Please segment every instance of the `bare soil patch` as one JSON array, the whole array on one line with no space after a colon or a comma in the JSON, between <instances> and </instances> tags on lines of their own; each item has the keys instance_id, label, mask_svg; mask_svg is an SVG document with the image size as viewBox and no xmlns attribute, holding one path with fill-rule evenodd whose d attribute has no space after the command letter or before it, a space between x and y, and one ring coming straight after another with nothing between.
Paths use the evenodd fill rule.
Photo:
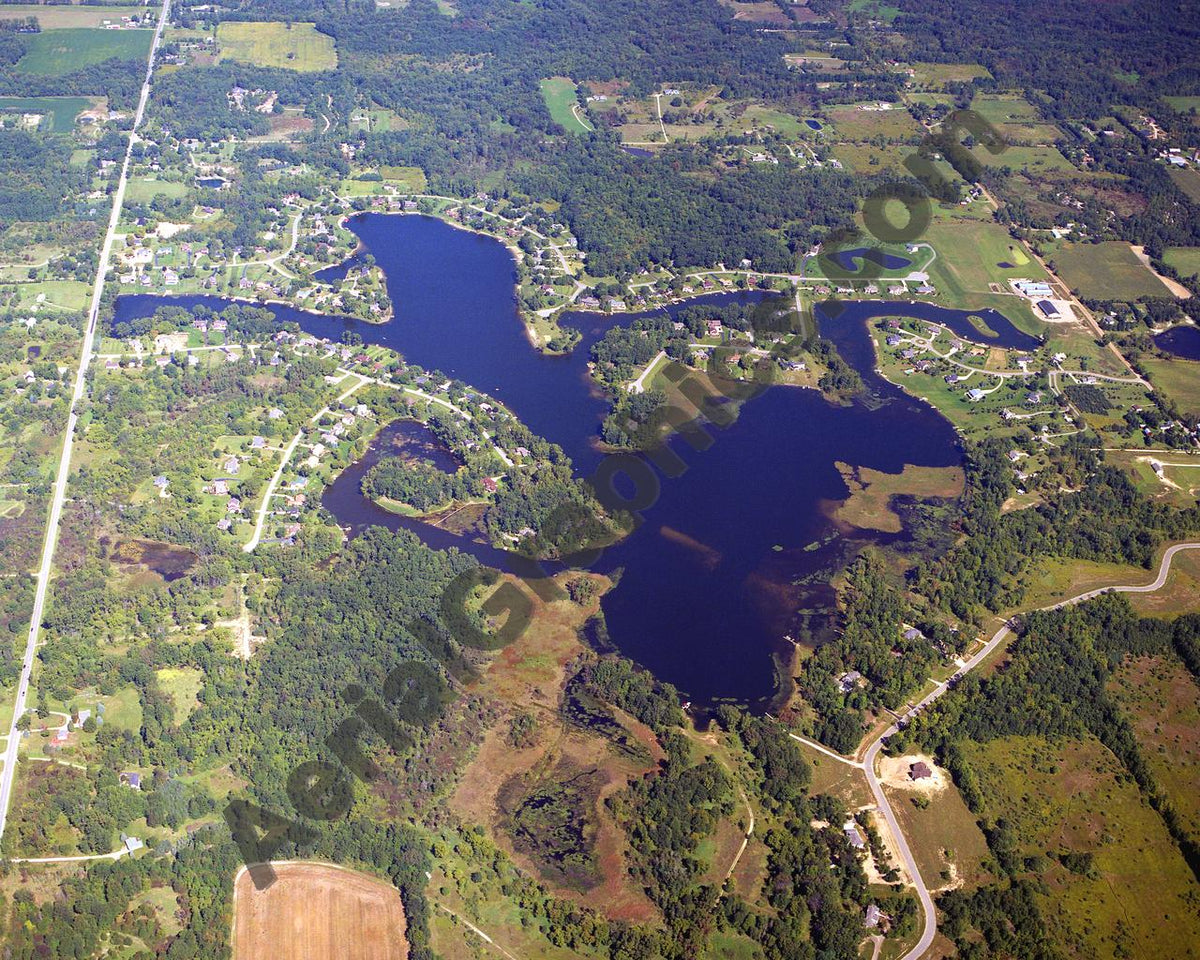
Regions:
<instances>
[{"instance_id":1,"label":"bare soil patch","mask_svg":"<svg viewBox=\"0 0 1200 960\"><path fill-rule=\"evenodd\" d=\"M240 870L234 881L234 912L233 955L236 960L394 960L406 960L408 953L404 914L398 890L387 882L330 863L274 863L277 881L260 892L245 867Z\"/></svg>"}]
</instances>

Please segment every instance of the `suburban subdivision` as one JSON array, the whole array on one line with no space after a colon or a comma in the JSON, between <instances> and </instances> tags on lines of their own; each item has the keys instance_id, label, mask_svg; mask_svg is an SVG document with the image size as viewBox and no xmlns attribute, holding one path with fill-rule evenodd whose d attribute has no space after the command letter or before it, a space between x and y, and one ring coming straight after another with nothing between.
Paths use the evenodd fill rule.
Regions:
<instances>
[{"instance_id":1,"label":"suburban subdivision","mask_svg":"<svg viewBox=\"0 0 1200 960\"><path fill-rule=\"evenodd\" d=\"M1058 960L1200 957L1200 11L1182 0L1031 5L1023 0L226 0L62 0L0 4L0 638L0 956L126 960Z\"/></svg>"}]
</instances>

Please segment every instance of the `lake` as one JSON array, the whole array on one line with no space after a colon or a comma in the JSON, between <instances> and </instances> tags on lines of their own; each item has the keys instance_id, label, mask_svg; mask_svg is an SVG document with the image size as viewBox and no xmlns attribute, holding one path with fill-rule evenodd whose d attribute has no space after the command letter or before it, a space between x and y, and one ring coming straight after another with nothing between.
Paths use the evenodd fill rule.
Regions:
<instances>
[{"instance_id":1,"label":"lake","mask_svg":"<svg viewBox=\"0 0 1200 960\"><path fill-rule=\"evenodd\" d=\"M875 317L904 315L944 323L964 338L986 342L963 313L926 304L852 301L825 304L816 310L822 331L864 378L865 394L846 406L831 403L815 391L777 386L745 404L732 426L707 428L715 442L701 453L675 437L671 444L687 467L679 478L661 477L661 490L634 534L606 551L591 568L620 578L602 603L612 643L699 703L730 699L763 709L777 692L777 664L791 652L784 635L797 629L796 610L827 611L834 597L827 582L860 543L907 536L864 533L852 542L838 535L827 515L829 506L849 493L835 462L896 473L906 465L949 466L962 462L957 435L941 415L878 376L866 322ZM276 314L315 335L336 340L349 328L368 342L392 347L413 362L485 390L509 406L533 431L564 447L583 477L591 476L603 456L594 439L608 405L587 376L589 346L613 323L627 323L635 316L571 312L563 321L581 331L583 341L569 356L546 356L532 348L517 312L513 289L514 263L503 244L430 218L366 214L350 224L386 274L396 316L379 326L276 307ZM361 476L396 440L385 432L362 462L351 467L326 492L324 504L352 532L372 523L413 530L434 547L458 546L491 565L503 565L503 553L376 507L357 493ZM134 296L117 300L116 321L147 315L163 304L222 306L215 298ZM1002 344L1038 343L991 310L982 315ZM767 293L720 294L687 302L760 301Z\"/></svg>"}]
</instances>

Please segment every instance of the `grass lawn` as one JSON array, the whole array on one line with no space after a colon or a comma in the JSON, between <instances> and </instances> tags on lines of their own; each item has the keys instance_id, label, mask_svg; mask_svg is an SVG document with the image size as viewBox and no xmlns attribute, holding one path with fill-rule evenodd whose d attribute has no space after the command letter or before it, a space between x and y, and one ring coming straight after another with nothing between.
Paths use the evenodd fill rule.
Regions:
<instances>
[{"instance_id":1,"label":"grass lawn","mask_svg":"<svg viewBox=\"0 0 1200 960\"><path fill-rule=\"evenodd\" d=\"M1009 821L1020 853L1026 856L1041 855L1049 861L1030 876L1045 885L1042 907L1051 940L1068 956L1114 957L1125 956L1179 956L1178 944L1200 942L1200 919L1189 905L1200 893L1200 888L1158 814L1143 799L1138 788L1119 761L1094 738L1053 742L1037 737L1001 737L984 745L966 743L964 753L978 777L988 819ZM1091 875L1071 874L1055 859L1064 852L1092 853L1095 868Z\"/></svg>"},{"instance_id":2,"label":"grass lawn","mask_svg":"<svg viewBox=\"0 0 1200 960\"><path fill-rule=\"evenodd\" d=\"M71 28L44 32L33 36L28 50L17 63L17 68L28 73L44 75L61 75L71 73L112 58L123 60L142 60L148 58L153 33L149 30L113 30L82 28Z\"/></svg>"},{"instance_id":3,"label":"grass lawn","mask_svg":"<svg viewBox=\"0 0 1200 960\"><path fill-rule=\"evenodd\" d=\"M131 202L148 202L159 195L175 198L185 195L190 188L188 184L177 182L160 180L152 177L146 177L129 180L126 187L126 198Z\"/></svg>"},{"instance_id":4,"label":"grass lawn","mask_svg":"<svg viewBox=\"0 0 1200 960\"><path fill-rule=\"evenodd\" d=\"M216 36L220 50L219 59L247 62L261 67L290 69L305 72L332 70L337 67L338 60L333 37L317 32L314 23L250 22L238 22L226 21L219 24Z\"/></svg>"},{"instance_id":5,"label":"grass lawn","mask_svg":"<svg viewBox=\"0 0 1200 960\"><path fill-rule=\"evenodd\" d=\"M1005 293L1012 292L1007 283L1009 279L1047 280L1048 276L1038 262L1029 257L1022 243L1012 238L1003 226L994 223L963 221L953 222L933 221L922 238L932 244L939 254L928 270L934 286L955 299L967 294L991 293L990 284L998 284Z\"/></svg>"},{"instance_id":6,"label":"grass lawn","mask_svg":"<svg viewBox=\"0 0 1200 960\"><path fill-rule=\"evenodd\" d=\"M69 280L46 280L17 285L17 290L20 301L20 309L29 309L37 306L74 311L86 308L91 289L90 285L81 281Z\"/></svg>"},{"instance_id":7,"label":"grass lawn","mask_svg":"<svg viewBox=\"0 0 1200 960\"><path fill-rule=\"evenodd\" d=\"M34 98L0 97L0 114L13 113L33 113L42 114L44 118L38 129L42 132L68 133L72 130L76 117L93 104L89 97L38 97Z\"/></svg>"},{"instance_id":8,"label":"grass lawn","mask_svg":"<svg viewBox=\"0 0 1200 960\"><path fill-rule=\"evenodd\" d=\"M1142 361L1146 368L1155 387L1177 403L1183 412L1200 413L1200 362L1178 359L1153 359L1145 356Z\"/></svg>"},{"instance_id":9,"label":"grass lawn","mask_svg":"<svg viewBox=\"0 0 1200 960\"><path fill-rule=\"evenodd\" d=\"M574 113L572 108L578 103L577 86L574 81L560 76L541 80L540 85L542 96L553 120L567 132L577 134L590 132L592 128L579 119Z\"/></svg>"},{"instance_id":10,"label":"grass lawn","mask_svg":"<svg viewBox=\"0 0 1200 960\"><path fill-rule=\"evenodd\" d=\"M1200 96L1169 96L1164 98L1176 111L1183 113L1187 113L1192 110L1200 111Z\"/></svg>"},{"instance_id":11,"label":"grass lawn","mask_svg":"<svg viewBox=\"0 0 1200 960\"><path fill-rule=\"evenodd\" d=\"M1200 274L1200 247L1170 247L1165 250L1164 255L1165 262L1176 269L1184 277Z\"/></svg>"},{"instance_id":12,"label":"grass lawn","mask_svg":"<svg viewBox=\"0 0 1200 960\"><path fill-rule=\"evenodd\" d=\"M1081 297L1088 299L1134 300L1143 296L1170 297L1171 293L1157 277L1135 255L1128 244L1117 240L1095 244L1065 244L1053 255L1052 265L1062 280Z\"/></svg>"}]
</instances>

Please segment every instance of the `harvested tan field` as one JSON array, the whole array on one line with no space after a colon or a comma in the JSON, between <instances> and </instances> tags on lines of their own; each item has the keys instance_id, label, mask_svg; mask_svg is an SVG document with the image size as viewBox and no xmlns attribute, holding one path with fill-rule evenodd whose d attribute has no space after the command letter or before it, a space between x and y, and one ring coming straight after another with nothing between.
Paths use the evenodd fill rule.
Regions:
<instances>
[{"instance_id":1,"label":"harvested tan field","mask_svg":"<svg viewBox=\"0 0 1200 960\"><path fill-rule=\"evenodd\" d=\"M273 864L278 879L262 892L256 889L248 871L243 867L235 877L233 951L234 960L406 960L408 954L405 918L398 890L389 883L352 870L325 863L286 862Z\"/></svg>"}]
</instances>

